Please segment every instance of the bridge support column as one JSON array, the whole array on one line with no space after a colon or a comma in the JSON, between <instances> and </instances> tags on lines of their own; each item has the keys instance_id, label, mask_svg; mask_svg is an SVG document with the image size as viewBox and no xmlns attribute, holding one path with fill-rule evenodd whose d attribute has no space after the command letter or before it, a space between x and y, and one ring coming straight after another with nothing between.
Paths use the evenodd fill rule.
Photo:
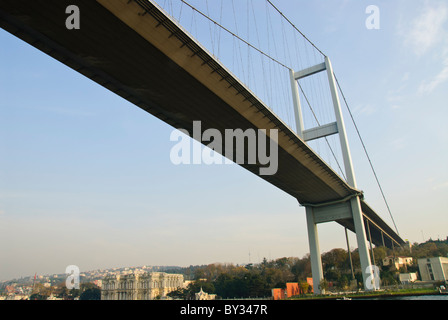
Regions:
<instances>
[{"instance_id":1,"label":"bridge support column","mask_svg":"<svg viewBox=\"0 0 448 320\"><path fill-rule=\"evenodd\" d=\"M356 236L364 286L364 290L369 291L377 289L375 279L374 266L372 266L364 219L359 195L345 202L319 206L305 206L306 212L308 235L313 282L314 293L319 294L324 293L319 286L324 277L318 236L317 225L323 223L334 221L353 220L354 230Z\"/></svg>"},{"instance_id":2,"label":"bridge support column","mask_svg":"<svg viewBox=\"0 0 448 320\"><path fill-rule=\"evenodd\" d=\"M353 219L357 241L360 261L363 278L364 290L369 291L374 290L380 288L375 288L373 284L373 267L371 262L369 250L364 223L363 215L362 211L359 197L356 197L350 200L351 204Z\"/></svg>"},{"instance_id":3,"label":"bridge support column","mask_svg":"<svg viewBox=\"0 0 448 320\"><path fill-rule=\"evenodd\" d=\"M318 236L317 225L314 216L314 211L312 207L306 207L306 213L308 234L310 251L310 256L312 272L313 284L313 288L314 294L319 294L323 293L320 287L320 283L323 279L323 273L321 256Z\"/></svg>"},{"instance_id":4,"label":"bridge support column","mask_svg":"<svg viewBox=\"0 0 448 320\"><path fill-rule=\"evenodd\" d=\"M297 134L298 134L301 139L304 139L303 133L304 129L303 117L300 99L299 90L296 78L295 79L295 74L293 70L290 70L290 77L291 83L292 93L294 108L296 127Z\"/></svg>"},{"instance_id":5,"label":"bridge support column","mask_svg":"<svg viewBox=\"0 0 448 320\"><path fill-rule=\"evenodd\" d=\"M306 142L338 133L344 164L347 182L352 188L357 188L356 180L340 102L338 94L338 88L331 63L329 58L325 56L325 62L297 72L290 70L290 76L298 136ZM314 207L306 206L307 221L314 289L315 293L320 293L319 283L323 278L322 266L317 235L317 223L336 221L342 219L353 219L357 241L364 283L364 290L375 290L373 268L371 261L364 222L359 195L343 204ZM326 70L335 114L336 122L323 126L303 131L304 129L303 118L297 81L301 79Z\"/></svg>"}]
</instances>

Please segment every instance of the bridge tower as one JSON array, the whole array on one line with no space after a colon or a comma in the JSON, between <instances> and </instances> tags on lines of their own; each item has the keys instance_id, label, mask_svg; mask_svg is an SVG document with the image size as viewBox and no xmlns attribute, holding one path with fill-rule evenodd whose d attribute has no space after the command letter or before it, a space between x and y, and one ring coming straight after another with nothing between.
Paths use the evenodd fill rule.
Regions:
<instances>
[{"instance_id":1,"label":"bridge tower","mask_svg":"<svg viewBox=\"0 0 448 320\"><path fill-rule=\"evenodd\" d=\"M290 70L290 74L295 116L297 133L301 139L306 142L338 133L342 152L347 183L357 190L356 180L348 141L339 97L335 78L332 66L329 58L325 56L325 62L297 72ZM372 283L374 272L369 253L368 245L359 195L336 203L326 204L305 205L312 271L314 294L321 294L320 283L323 279L323 273L317 227L319 223L334 221L341 219L352 218L354 223L364 283L364 290L371 290L377 289ZM298 85L297 81L315 74L326 71L328 78L334 109L336 121L332 123L319 126L311 129L305 130L304 125Z\"/></svg>"}]
</instances>

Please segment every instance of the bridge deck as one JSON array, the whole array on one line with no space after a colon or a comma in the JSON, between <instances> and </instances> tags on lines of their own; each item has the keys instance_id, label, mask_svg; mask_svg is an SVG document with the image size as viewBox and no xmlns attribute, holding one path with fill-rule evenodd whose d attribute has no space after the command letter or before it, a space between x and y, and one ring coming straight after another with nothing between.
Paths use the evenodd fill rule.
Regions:
<instances>
[{"instance_id":1,"label":"bridge deck","mask_svg":"<svg viewBox=\"0 0 448 320\"><path fill-rule=\"evenodd\" d=\"M302 204L316 205L329 202L342 201L362 193L351 187L337 174L262 102L232 74L154 4L144 0L85 0L31 1L1 0L0 5L0 26L11 33L176 128L183 128L192 132L192 122L199 119L202 123L202 131L212 127L224 133L224 129L278 129L279 137L278 171L274 175L260 177L296 198ZM382 231L387 246L404 244L404 241L362 200L365 222L369 219L373 243L383 245ZM81 30L68 30L64 24L67 18L66 7L75 3L81 11ZM260 164L243 164L244 168L259 175ZM353 222L349 220L337 221L354 232Z\"/></svg>"}]
</instances>

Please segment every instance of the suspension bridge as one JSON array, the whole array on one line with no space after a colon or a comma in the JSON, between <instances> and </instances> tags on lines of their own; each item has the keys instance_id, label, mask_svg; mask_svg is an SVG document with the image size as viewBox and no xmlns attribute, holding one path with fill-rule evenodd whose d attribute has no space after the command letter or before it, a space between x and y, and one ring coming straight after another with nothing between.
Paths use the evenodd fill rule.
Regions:
<instances>
[{"instance_id":1,"label":"suspension bridge","mask_svg":"<svg viewBox=\"0 0 448 320\"><path fill-rule=\"evenodd\" d=\"M370 279L373 274L371 250L373 245L393 248L405 243L398 233L365 201L363 193L357 186L340 101L346 101L333 70L330 59L324 54L269 0L264 3L281 16L280 30L286 30L285 26L301 37L304 47L296 43L291 45L292 53L284 53L284 60L261 49L264 44L274 52L277 48L276 41L286 36L286 32L260 37L252 6L247 5L246 29L253 28L253 42L238 35L237 18L234 31L221 24L222 12L228 9L221 0L220 15L215 19L184 0L178 1L178 20L154 2L147 0L63 0L53 1L37 0L26 2L11 0L3 0L0 4L0 27L172 126L192 132L194 121L201 121L202 130L217 129L224 135L226 129L278 130L278 171L273 175L259 175L261 164L239 164L244 168L294 197L306 210L309 243L315 293L320 293L319 284L323 277L317 228L317 224L333 221L354 232L356 236L366 290L371 290ZM210 32L211 49L207 49L181 25L182 21L195 27L198 17L206 19ZM69 31L66 26L67 7L74 4L79 8L81 15L81 28ZM314 149L330 145L330 139L340 147L339 151L331 149L326 160ZM217 58L228 48L233 54L233 73L226 65L223 58ZM326 105L331 110L332 118L319 119L319 109ZM184 21L187 9L196 15L190 15L190 22ZM226 36L229 40L229 45L220 44ZM272 11L264 17L269 21L272 17ZM301 52L306 44L311 51ZM269 77L270 83L259 81ZM235 70L240 70L240 77L235 75ZM330 164L336 160L335 170ZM321 93L312 95L313 90Z\"/></svg>"}]
</instances>

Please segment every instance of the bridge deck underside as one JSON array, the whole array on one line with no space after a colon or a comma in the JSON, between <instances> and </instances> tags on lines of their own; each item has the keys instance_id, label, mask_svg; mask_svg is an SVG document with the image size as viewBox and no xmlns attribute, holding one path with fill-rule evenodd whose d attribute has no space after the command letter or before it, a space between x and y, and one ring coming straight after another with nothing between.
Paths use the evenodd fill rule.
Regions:
<instances>
[{"instance_id":1,"label":"bridge deck underside","mask_svg":"<svg viewBox=\"0 0 448 320\"><path fill-rule=\"evenodd\" d=\"M106 1L82 0L63 0L53 1L41 0L27 1L3 0L0 4L0 26L11 33L160 119L176 128L183 128L192 132L192 122L200 119L203 131L210 128L218 129L223 135L225 129L279 129L278 172L270 176L259 176L260 164L242 164L243 167L296 198L303 205L338 201L361 194L358 190L353 189L242 84L157 8L147 1L136 1L118 0L111 2L116 8L105 9ZM374 223L370 227L373 243L383 245L381 230L385 232L386 245L391 246L392 240L398 245L404 241L386 225L363 201L363 214ZM81 11L81 30L68 30L64 24L67 18L66 7L75 3ZM349 220L337 221L354 232L353 223ZM146 36L144 31L151 28L155 31ZM138 29L145 24L145 30ZM124 17L117 17L122 12Z\"/></svg>"}]
</instances>

